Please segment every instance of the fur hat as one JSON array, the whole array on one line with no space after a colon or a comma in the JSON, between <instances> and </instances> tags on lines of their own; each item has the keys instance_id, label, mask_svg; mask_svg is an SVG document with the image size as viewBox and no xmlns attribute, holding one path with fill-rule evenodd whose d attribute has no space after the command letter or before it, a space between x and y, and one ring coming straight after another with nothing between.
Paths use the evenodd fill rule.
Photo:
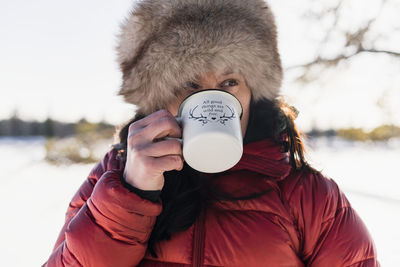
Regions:
<instances>
[{"instance_id":1,"label":"fur hat","mask_svg":"<svg viewBox=\"0 0 400 267\"><path fill-rule=\"evenodd\" d=\"M274 18L267 4L261 0L143 0L137 2L129 16L122 24L117 48L120 66L123 74L123 82L119 94L123 96L126 102L137 105L142 113L147 114L166 107L184 88L187 82L194 81L197 75L210 71L224 71L228 69L239 72L244 76L255 100L263 98L272 100L278 96L282 78L282 70L280 58L277 47L277 36Z\"/></svg>"}]
</instances>

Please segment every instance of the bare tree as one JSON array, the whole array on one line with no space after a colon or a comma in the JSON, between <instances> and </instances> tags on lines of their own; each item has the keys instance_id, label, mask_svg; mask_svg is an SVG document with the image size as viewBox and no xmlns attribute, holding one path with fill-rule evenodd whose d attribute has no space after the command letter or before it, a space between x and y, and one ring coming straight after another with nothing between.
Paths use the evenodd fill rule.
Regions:
<instances>
[{"instance_id":1,"label":"bare tree","mask_svg":"<svg viewBox=\"0 0 400 267\"><path fill-rule=\"evenodd\" d=\"M400 15L400 5L394 1L386 0L380 0L380 5L374 16L370 17L365 17L365 22L356 29L346 28L340 27L340 23L344 18L344 14L346 10L346 5L350 1L338 0L332 1L322 8L313 8L314 5L322 6L320 1L312 0L310 6L310 10L302 16L311 23L319 23L323 18L332 17L330 27L326 30L324 35L320 42L314 58L310 61L305 63L293 66L289 66L286 70L297 69L302 69L302 75L298 76L297 81L306 83L318 78L312 75L312 70L315 68L323 69L330 68L337 66L340 62L347 61L358 55L363 53L380 54L386 54L400 61L400 47L396 50L386 49L376 45L379 41L387 39L391 37L384 33L377 33L374 29L375 24L381 19L384 8L394 8L398 10ZM337 36L340 35L345 41L342 46L334 56L326 56L324 53L333 35ZM392 34L400 34L400 25L390 30ZM359 1L359 8L362 9L365 2Z\"/></svg>"}]
</instances>

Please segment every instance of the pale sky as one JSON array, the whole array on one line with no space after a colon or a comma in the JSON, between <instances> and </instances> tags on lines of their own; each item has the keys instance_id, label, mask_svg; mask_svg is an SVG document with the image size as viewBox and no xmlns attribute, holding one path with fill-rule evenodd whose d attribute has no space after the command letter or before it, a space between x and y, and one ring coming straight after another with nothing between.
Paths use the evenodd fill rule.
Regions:
<instances>
[{"instance_id":1,"label":"pale sky","mask_svg":"<svg viewBox=\"0 0 400 267\"><path fill-rule=\"evenodd\" d=\"M116 60L115 46L120 22L128 13L132 0L109 1L101 0L69 1L39 0L35 1L9 0L0 0L0 120L9 117L16 108L23 119L43 120L50 116L55 119L66 121L74 121L84 117L91 121L105 120L115 124L122 123L134 114L134 106L124 103L117 94L121 81L121 77ZM324 73L319 82L305 86L291 82L297 71L287 72L282 89L288 100L301 111L298 123L305 131L313 124L321 128L350 126L370 128L385 122L396 122L400 125L400 78L396 77L400 71L400 62L384 55L374 56L364 54L354 59L349 66L344 65L337 70ZM270 2L277 19L280 51L284 67L296 65L311 59L317 48L316 44L324 30L320 26L329 22L329 18L321 23L309 25L299 18L312 1L316 10L315 0L280 0ZM348 18L343 22L343 27L356 26L363 22L363 17L376 14L379 0L362 1L358 0L350 0L346 9ZM383 34L389 27L398 27L395 7L386 9L374 32ZM377 44L387 49L399 49L400 45L399 33ZM333 54L342 40L333 37L324 51L326 55ZM384 105L383 111L375 104L379 98ZM357 7L363 4L363 10Z\"/></svg>"}]
</instances>

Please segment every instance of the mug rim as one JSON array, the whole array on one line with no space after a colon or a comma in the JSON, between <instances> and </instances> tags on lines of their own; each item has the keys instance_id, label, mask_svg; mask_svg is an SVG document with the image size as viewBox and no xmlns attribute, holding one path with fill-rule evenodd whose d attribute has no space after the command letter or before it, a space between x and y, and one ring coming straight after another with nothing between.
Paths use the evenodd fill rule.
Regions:
<instances>
[{"instance_id":1,"label":"mug rim","mask_svg":"<svg viewBox=\"0 0 400 267\"><path fill-rule=\"evenodd\" d=\"M243 108L241 103L232 93L219 89L211 88L213 89L204 89L196 91L190 94L186 97L184 99L179 106L178 113L178 117L181 117L181 113L183 108L183 104L189 100L193 95L207 91L213 91L220 92L228 94L234 98L239 104L241 111L240 109L240 114L239 118L241 119L243 114Z\"/></svg>"}]
</instances>

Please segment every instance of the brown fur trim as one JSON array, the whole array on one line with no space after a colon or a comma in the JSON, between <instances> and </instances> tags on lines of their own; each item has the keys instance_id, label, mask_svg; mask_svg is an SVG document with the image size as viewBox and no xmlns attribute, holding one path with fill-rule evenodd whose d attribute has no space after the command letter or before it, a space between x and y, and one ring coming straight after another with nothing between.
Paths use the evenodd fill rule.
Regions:
<instances>
[{"instance_id":1,"label":"brown fur trim","mask_svg":"<svg viewBox=\"0 0 400 267\"><path fill-rule=\"evenodd\" d=\"M172 101L187 82L208 71L223 71L230 69L241 72L250 88L255 99L266 98L272 100L278 96L282 78L282 70L280 58L277 47L277 35L273 16L267 4L262 0L144 0L138 2L129 16L122 25L118 48L119 61L123 75L123 83L119 93L129 103L137 105L146 115L164 107Z\"/></svg>"}]
</instances>

